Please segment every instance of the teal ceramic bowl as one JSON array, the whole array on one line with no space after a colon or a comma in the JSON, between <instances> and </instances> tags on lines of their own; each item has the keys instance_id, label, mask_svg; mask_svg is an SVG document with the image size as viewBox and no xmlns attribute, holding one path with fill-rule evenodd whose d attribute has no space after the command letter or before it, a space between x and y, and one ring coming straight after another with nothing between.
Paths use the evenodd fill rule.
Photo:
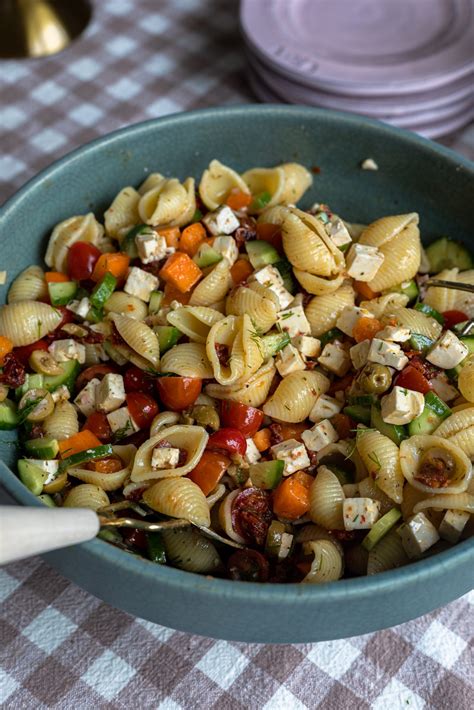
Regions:
<instances>
[{"instance_id":1,"label":"teal ceramic bowl","mask_svg":"<svg viewBox=\"0 0 474 710\"><path fill-rule=\"evenodd\" d=\"M384 214L419 211L424 240L447 233L468 243L471 236L474 177L473 165L446 149L400 130L356 116L293 106L245 106L182 114L131 126L76 150L29 182L2 210L0 228L2 267L7 269L9 282L30 263L41 263L51 226L66 217L92 210L100 216L121 186L140 183L150 169L176 176L199 175L214 157L240 170L292 160L321 168L304 202L325 201L349 221L366 222ZM340 638L370 632L407 621L444 604L468 591L473 586L474 538L430 558L372 577L350 579L320 586L241 583L200 576L141 560L98 540L45 555L45 559L61 573L102 600L133 614L176 629L210 636L250 642L306 642ZM15 467L15 448L6 441L8 432L2 432L0 481L20 505L37 505L36 500L9 469ZM365 157L373 157L379 165L379 172L362 171L358 165Z\"/></svg>"}]
</instances>

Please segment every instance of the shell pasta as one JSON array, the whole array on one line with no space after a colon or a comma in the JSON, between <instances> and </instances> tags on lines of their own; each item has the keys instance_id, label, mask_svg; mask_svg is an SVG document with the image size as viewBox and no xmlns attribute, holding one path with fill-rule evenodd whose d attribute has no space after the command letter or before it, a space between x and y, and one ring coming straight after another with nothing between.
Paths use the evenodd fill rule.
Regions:
<instances>
[{"instance_id":1,"label":"shell pasta","mask_svg":"<svg viewBox=\"0 0 474 710\"><path fill-rule=\"evenodd\" d=\"M105 543L189 573L219 576L239 581L319 584L392 570L466 539L474 529L474 338L464 335L464 322L474 316L474 295L451 288L426 286L427 273L456 284L474 284L473 259L462 245L444 236L422 250L420 234L424 224L417 213L379 215L369 224L348 223L325 204L304 202L313 186L312 172L298 163L240 168L213 158L201 175L170 175L166 166L110 195L104 214L77 214L52 225L43 265L32 265L13 275L0 316L0 430L18 430L18 478L45 505L90 508L101 516L137 518L135 533L116 527L98 533ZM157 533L156 522L171 523Z\"/></svg>"}]
</instances>

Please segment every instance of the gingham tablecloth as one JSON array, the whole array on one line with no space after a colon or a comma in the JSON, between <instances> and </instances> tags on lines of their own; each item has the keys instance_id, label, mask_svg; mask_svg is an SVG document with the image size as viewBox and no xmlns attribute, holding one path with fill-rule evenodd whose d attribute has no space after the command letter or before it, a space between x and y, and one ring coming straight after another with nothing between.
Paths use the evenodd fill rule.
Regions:
<instances>
[{"instance_id":1,"label":"gingham tablecloth","mask_svg":"<svg viewBox=\"0 0 474 710\"><path fill-rule=\"evenodd\" d=\"M0 569L0 705L16 710L47 708L114 708L208 709L266 708L272 710L371 708L383 710L432 708L462 710L473 707L472 654L474 593L416 621L382 632L339 641L314 644L275 646L217 641L174 631L117 611L73 585L37 558ZM0 202L39 170L76 146L126 124L172 112L207 106L254 101L245 81L244 62L237 29L237 4L218 0L171 0L159 3L153 0L96 0L94 19L84 36L62 54L51 58L24 62L0 62ZM446 142L474 158L474 132L471 128Z\"/></svg>"}]
</instances>

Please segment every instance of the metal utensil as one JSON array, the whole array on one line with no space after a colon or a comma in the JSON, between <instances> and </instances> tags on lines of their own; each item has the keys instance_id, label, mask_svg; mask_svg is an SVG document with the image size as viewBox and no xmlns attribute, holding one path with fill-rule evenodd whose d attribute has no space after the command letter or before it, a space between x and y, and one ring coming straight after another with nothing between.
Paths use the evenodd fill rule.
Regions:
<instances>
[{"instance_id":1,"label":"metal utensil","mask_svg":"<svg viewBox=\"0 0 474 710\"><path fill-rule=\"evenodd\" d=\"M471 293L474 293L474 285L438 279L431 279L431 278L423 284L426 287L438 287L443 288L454 289Z\"/></svg>"}]
</instances>

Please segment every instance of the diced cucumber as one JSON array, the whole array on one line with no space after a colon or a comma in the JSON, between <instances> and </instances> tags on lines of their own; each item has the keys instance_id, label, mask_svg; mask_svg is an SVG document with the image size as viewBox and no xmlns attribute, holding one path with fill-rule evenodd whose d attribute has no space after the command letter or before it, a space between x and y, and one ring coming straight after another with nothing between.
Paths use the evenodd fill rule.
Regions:
<instances>
[{"instance_id":1,"label":"diced cucumber","mask_svg":"<svg viewBox=\"0 0 474 710\"><path fill-rule=\"evenodd\" d=\"M269 192L264 191L253 196L253 200L249 208L253 211L264 209L271 200L271 196Z\"/></svg>"},{"instance_id":2,"label":"diced cucumber","mask_svg":"<svg viewBox=\"0 0 474 710\"><path fill-rule=\"evenodd\" d=\"M96 447L90 448L72 455L62 460L59 465L60 473L70 467L98 459L113 455L113 449L111 444L106 444Z\"/></svg>"},{"instance_id":3,"label":"diced cucumber","mask_svg":"<svg viewBox=\"0 0 474 710\"><path fill-rule=\"evenodd\" d=\"M419 294L419 290L417 285L414 280L410 280L402 283L390 289L390 292L400 293L408 296L410 302L416 299Z\"/></svg>"},{"instance_id":4,"label":"diced cucumber","mask_svg":"<svg viewBox=\"0 0 474 710\"><path fill-rule=\"evenodd\" d=\"M12 401L6 398L4 401L0 403L0 430L11 430L16 428L19 424L19 416L18 416L16 404Z\"/></svg>"},{"instance_id":5,"label":"diced cucumber","mask_svg":"<svg viewBox=\"0 0 474 710\"><path fill-rule=\"evenodd\" d=\"M408 424L408 431L410 436L421 434L427 435L432 434L441 423L445 419L451 414L451 410L435 393L430 391L424 395L425 401L423 412Z\"/></svg>"},{"instance_id":6,"label":"diced cucumber","mask_svg":"<svg viewBox=\"0 0 474 710\"><path fill-rule=\"evenodd\" d=\"M121 251L125 253L132 259L137 258L138 256L138 251L136 246L135 237L139 234L150 232L152 231L150 226L145 224L141 224L134 227L126 234L121 243L120 247Z\"/></svg>"},{"instance_id":7,"label":"diced cucumber","mask_svg":"<svg viewBox=\"0 0 474 710\"><path fill-rule=\"evenodd\" d=\"M39 388L40 389L44 387L44 376L41 374L27 374L24 383L20 387L16 388L15 392L15 396L18 400L22 398L24 394L30 390Z\"/></svg>"},{"instance_id":8,"label":"diced cucumber","mask_svg":"<svg viewBox=\"0 0 474 710\"><path fill-rule=\"evenodd\" d=\"M42 503L48 507L56 507L56 505L51 495L45 493L38 496L37 497Z\"/></svg>"},{"instance_id":9,"label":"diced cucumber","mask_svg":"<svg viewBox=\"0 0 474 710\"><path fill-rule=\"evenodd\" d=\"M370 425L371 416L371 412L370 408L364 406L358 405L351 405L343 408L343 412L352 419L357 422L365 424L368 426Z\"/></svg>"},{"instance_id":10,"label":"diced cucumber","mask_svg":"<svg viewBox=\"0 0 474 710\"><path fill-rule=\"evenodd\" d=\"M45 437L45 438L32 439L25 442L25 448L27 452L36 458L48 460L56 457L59 451L58 441L55 439Z\"/></svg>"},{"instance_id":11,"label":"diced cucumber","mask_svg":"<svg viewBox=\"0 0 474 710\"><path fill-rule=\"evenodd\" d=\"M114 346L108 341L104 341L104 348L107 354L114 362L120 366L127 364L128 360L124 355L117 350L115 346Z\"/></svg>"},{"instance_id":12,"label":"diced cucumber","mask_svg":"<svg viewBox=\"0 0 474 710\"><path fill-rule=\"evenodd\" d=\"M153 291L150 296L150 300L148 306L148 313L151 315L156 315L161 308L161 305L163 300L164 294L163 292L158 290L159 291Z\"/></svg>"},{"instance_id":13,"label":"diced cucumber","mask_svg":"<svg viewBox=\"0 0 474 710\"><path fill-rule=\"evenodd\" d=\"M329 343L335 340L340 339L344 337L344 333L337 328L333 328L320 335L319 338L322 349Z\"/></svg>"},{"instance_id":14,"label":"diced cucumber","mask_svg":"<svg viewBox=\"0 0 474 710\"><path fill-rule=\"evenodd\" d=\"M153 562L160 564L166 564L166 554L165 547L162 536L159 532L151 532L147 534L147 550L149 559Z\"/></svg>"},{"instance_id":15,"label":"diced cucumber","mask_svg":"<svg viewBox=\"0 0 474 710\"><path fill-rule=\"evenodd\" d=\"M93 290L90 297L90 301L92 308L100 310L113 293L117 285L117 279L109 272L107 272Z\"/></svg>"},{"instance_id":16,"label":"diced cucumber","mask_svg":"<svg viewBox=\"0 0 474 710\"><path fill-rule=\"evenodd\" d=\"M447 376L453 381L456 382L459 375L463 367L463 364L469 355L474 354L474 336L459 336L459 338L468 349L469 351L468 356L457 366L446 371Z\"/></svg>"},{"instance_id":17,"label":"diced cucumber","mask_svg":"<svg viewBox=\"0 0 474 710\"><path fill-rule=\"evenodd\" d=\"M378 430L382 434L392 440L395 444L399 445L402 441L408 437L407 431L405 427L401 425L395 425L387 423L383 421L379 406L374 404L371 409L371 413L370 426Z\"/></svg>"},{"instance_id":18,"label":"diced cucumber","mask_svg":"<svg viewBox=\"0 0 474 710\"><path fill-rule=\"evenodd\" d=\"M104 313L102 308L98 308L95 306L91 306L87 314L86 319L88 322L96 324L104 320Z\"/></svg>"},{"instance_id":19,"label":"diced cucumber","mask_svg":"<svg viewBox=\"0 0 474 710\"><path fill-rule=\"evenodd\" d=\"M341 467L334 464L324 464L331 472L335 474L339 481L341 485L350 484L354 482L354 474L351 472Z\"/></svg>"},{"instance_id":20,"label":"diced cucumber","mask_svg":"<svg viewBox=\"0 0 474 710\"><path fill-rule=\"evenodd\" d=\"M444 318L441 313L427 304L419 302L414 305L414 309L428 316L433 318L438 321L442 325L444 325Z\"/></svg>"},{"instance_id":21,"label":"diced cucumber","mask_svg":"<svg viewBox=\"0 0 474 710\"><path fill-rule=\"evenodd\" d=\"M35 495L40 495L43 489L44 482L48 475L48 473L26 459L20 459L18 462L18 471L20 479L27 488Z\"/></svg>"},{"instance_id":22,"label":"diced cucumber","mask_svg":"<svg viewBox=\"0 0 474 710\"><path fill-rule=\"evenodd\" d=\"M474 336L462 336L459 338L468 349L469 350L469 354L474 354Z\"/></svg>"},{"instance_id":23,"label":"diced cucumber","mask_svg":"<svg viewBox=\"0 0 474 710\"><path fill-rule=\"evenodd\" d=\"M279 272L283 280L284 286L289 293L294 294L297 289L297 285L295 279L293 275L293 270L291 265L289 261L285 259L281 259L273 264L273 265Z\"/></svg>"},{"instance_id":24,"label":"diced cucumber","mask_svg":"<svg viewBox=\"0 0 474 710\"><path fill-rule=\"evenodd\" d=\"M368 551L372 550L375 546L393 527L401 517L401 511L395 508L392 508L376 522L370 531L365 537L362 542L362 546Z\"/></svg>"},{"instance_id":25,"label":"diced cucumber","mask_svg":"<svg viewBox=\"0 0 474 710\"><path fill-rule=\"evenodd\" d=\"M429 261L430 267L430 273L438 273L443 270L457 267L460 271L472 268L472 259L469 250L462 244L447 237L444 237L437 240L427 247L425 251Z\"/></svg>"},{"instance_id":26,"label":"diced cucumber","mask_svg":"<svg viewBox=\"0 0 474 710\"><path fill-rule=\"evenodd\" d=\"M62 373L58 375L46 375L43 379L43 387L49 391L52 392L62 385L65 385L71 393L74 387L75 381L81 369L79 362L76 360L69 360L58 364L62 371Z\"/></svg>"},{"instance_id":27,"label":"diced cucumber","mask_svg":"<svg viewBox=\"0 0 474 710\"><path fill-rule=\"evenodd\" d=\"M422 334L412 333L409 341L411 349L419 351L425 354L429 348L433 345L434 341L428 337Z\"/></svg>"},{"instance_id":28,"label":"diced cucumber","mask_svg":"<svg viewBox=\"0 0 474 710\"><path fill-rule=\"evenodd\" d=\"M76 282L72 281L66 282L58 282L48 283L48 288L50 300L52 306L63 306L68 304L76 295L78 286Z\"/></svg>"},{"instance_id":29,"label":"diced cucumber","mask_svg":"<svg viewBox=\"0 0 474 710\"><path fill-rule=\"evenodd\" d=\"M119 544L123 543L123 539L118 530L113 529L103 528L99 532L96 536L100 539L113 544Z\"/></svg>"},{"instance_id":30,"label":"diced cucumber","mask_svg":"<svg viewBox=\"0 0 474 710\"><path fill-rule=\"evenodd\" d=\"M245 246L250 262L254 269L256 269L273 264L281 260L281 258L277 250L268 242L261 240L256 240L252 241L246 242Z\"/></svg>"},{"instance_id":31,"label":"diced cucumber","mask_svg":"<svg viewBox=\"0 0 474 710\"><path fill-rule=\"evenodd\" d=\"M209 245L204 243L200 245L197 252L193 258L193 260L200 269L202 269L216 264L222 260L223 256Z\"/></svg>"},{"instance_id":32,"label":"diced cucumber","mask_svg":"<svg viewBox=\"0 0 474 710\"><path fill-rule=\"evenodd\" d=\"M288 529L285 524L277 520L273 520L269 527L266 538L265 547L265 551L268 556L275 557L281 559L287 558L291 554L294 544L294 540L293 536L288 535Z\"/></svg>"},{"instance_id":33,"label":"diced cucumber","mask_svg":"<svg viewBox=\"0 0 474 710\"><path fill-rule=\"evenodd\" d=\"M172 326L155 326L154 330L157 335L159 343L160 354L162 354L173 347L178 341L182 334L176 327Z\"/></svg>"},{"instance_id":34,"label":"diced cucumber","mask_svg":"<svg viewBox=\"0 0 474 710\"><path fill-rule=\"evenodd\" d=\"M377 397L372 394L364 394L362 395L353 395L348 397L348 404L353 405L370 406L377 401Z\"/></svg>"},{"instance_id":35,"label":"diced cucumber","mask_svg":"<svg viewBox=\"0 0 474 710\"><path fill-rule=\"evenodd\" d=\"M249 468L249 475L253 485L258 488L265 489L274 489L279 483L283 474L284 462L280 460L271 460L273 461L268 461L251 464Z\"/></svg>"},{"instance_id":36,"label":"diced cucumber","mask_svg":"<svg viewBox=\"0 0 474 710\"><path fill-rule=\"evenodd\" d=\"M271 334L264 335L261 339L263 347L263 355L265 359L272 357L283 348L291 342L290 336L286 333L269 333Z\"/></svg>"}]
</instances>

